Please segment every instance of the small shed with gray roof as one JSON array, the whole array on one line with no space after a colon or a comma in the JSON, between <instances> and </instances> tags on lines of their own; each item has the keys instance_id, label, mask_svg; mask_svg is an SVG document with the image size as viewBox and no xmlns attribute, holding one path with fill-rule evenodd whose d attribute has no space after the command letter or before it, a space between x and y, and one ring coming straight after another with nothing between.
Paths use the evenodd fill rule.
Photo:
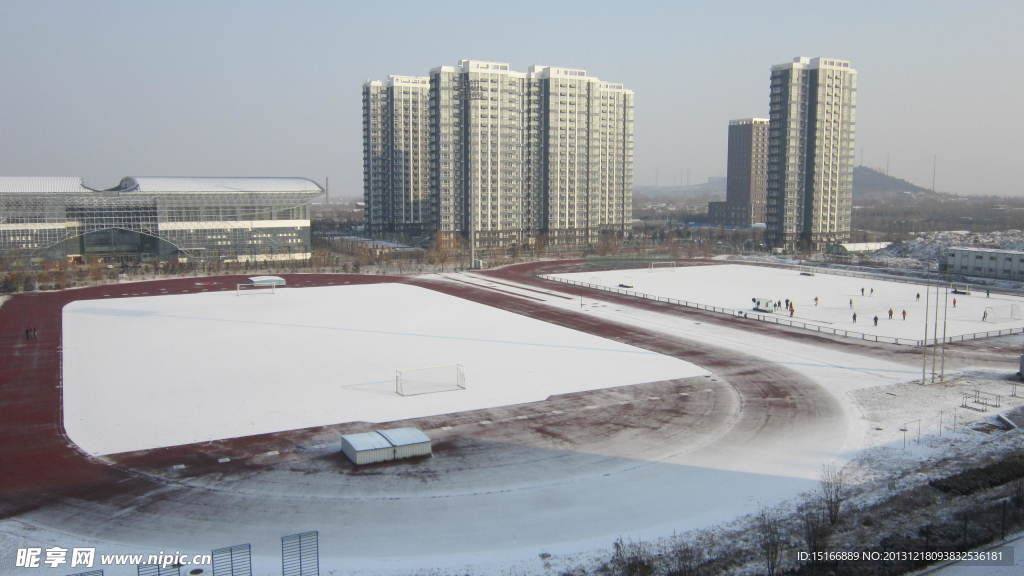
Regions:
<instances>
[{"instance_id":1,"label":"small shed with gray roof","mask_svg":"<svg viewBox=\"0 0 1024 576\"><path fill-rule=\"evenodd\" d=\"M342 451L349 460L357 465L361 465L407 458L432 455L432 446L430 438L417 428L407 427L362 433L342 435Z\"/></svg>"},{"instance_id":2,"label":"small shed with gray roof","mask_svg":"<svg viewBox=\"0 0 1024 576\"><path fill-rule=\"evenodd\" d=\"M401 428L377 431L380 435L387 439L394 448L395 452L395 459L432 455L432 448L431 439L419 429L410 427Z\"/></svg>"},{"instance_id":3,"label":"small shed with gray roof","mask_svg":"<svg viewBox=\"0 0 1024 576\"><path fill-rule=\"evenodd\" d=\"M390 442L378 432L371 432L342 435L342 451L350 461L357 465L361 465L394 460L394 449Z\"/></svg>"}]
</instances>

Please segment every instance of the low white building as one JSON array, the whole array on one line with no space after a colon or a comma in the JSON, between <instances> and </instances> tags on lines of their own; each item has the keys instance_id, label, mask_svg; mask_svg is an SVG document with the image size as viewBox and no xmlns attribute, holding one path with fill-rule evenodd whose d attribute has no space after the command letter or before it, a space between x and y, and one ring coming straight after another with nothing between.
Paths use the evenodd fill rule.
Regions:
<instances>
[{"instance_id":1,"label":"low white building","mask_svg":"<svg viewBox=\"0 0 1024 576\"><path fill-rule=\"evenodd\" d=\"M432 455L432 448L431 439L419 429L410 427L384 430L377 431L380 435L387 439L394 448L395 452L395 459Z\"/></svg>"},{"instance_id":2,"label":"low white building","mask_svg":"<svg viewBox=\"0 0 1024 576\"><path fill-rule=\"evenodd\" d=\"M377 432L368 432L364 433L342 435L342 451L351 462L358 466L373 463L394 460L394 448L388 440Z\"/></svg>"},{"instance_id":3,"label":"low white building","mask_svg":"<svg viewBox=\"0 0 1024 576\"><path fill-rule=\"evenodd\" d=\"M969 247L949 247L945 253L946 272L955 275L1024 281L1024 251Z\"/></svg>"},{"instance_id":4,"label":"low white building","mask_svg":"<svg viewBox=\"0 0 1024 576\"><path fill-rule=\"evenodd\" d=\"M432 456L432 444L430 438L417 428L407 427L362 433L342 435L342 451L355 466L421 456Z\"/></svg>"}]
</instances>

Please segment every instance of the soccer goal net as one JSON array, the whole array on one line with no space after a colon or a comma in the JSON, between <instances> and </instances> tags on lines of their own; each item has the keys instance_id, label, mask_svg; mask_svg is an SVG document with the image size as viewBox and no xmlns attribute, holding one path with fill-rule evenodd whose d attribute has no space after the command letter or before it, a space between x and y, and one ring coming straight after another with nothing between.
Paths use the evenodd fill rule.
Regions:
<instances>
[{"instance_id":1,"label":"soccer goal net","mask_svg":"<svg viewBox=\"0 0 1024 576\"><path fill-rule=\"evenodd\" d=\"M952 294L967 295L971 294L971 286L968 284L952 284Z\"/></svg>"},{"instance_id":2,"label":"soccer goal net","mask_svg":"<svg viewBox=\"0 0 1024 576\"><path fill-rule=\"evenodd\" d=\"M674 261L668 260L670 261L652 261L650 264L649 270L654 270L655 268L670 267L676 267L677 263Z\"/></svg>"},{"instance_id":3,"label":"soccer goal net","mask_svg":"<svg viewBox=\"0 0 1024 576\"><path fill-rule=\"evenodd\" d=\"M986 307L982 316L982 320L988 322L1004 322L1022 320L1022 314L1020 304L1010 304L1008 305Z\"/></svg>"},{"instance_id":4,"label":"soccer goal net","mask_svg":"<svg viewBox=\"0 0 1024 576\"><path fill-rule=\"evenodd\" d=\"M272 285L267 286L261 285L256 285L249 283L240 283L236 285L236 295L239 295L251 293L276 294L276 286Z\"/></svg>"},{"instance_id":5,"label":"soccer goal net","mask_svg":"<svg viewBox=\"0 0 1024 576\"><path fill-rule=\"evenodd\" d=\"M428 367L396 370L395 383L395 390L398 395L405 396L411 396L460 390L466 389L464 370L462 364L450 364Z\"/></svg>"}]
</instances>

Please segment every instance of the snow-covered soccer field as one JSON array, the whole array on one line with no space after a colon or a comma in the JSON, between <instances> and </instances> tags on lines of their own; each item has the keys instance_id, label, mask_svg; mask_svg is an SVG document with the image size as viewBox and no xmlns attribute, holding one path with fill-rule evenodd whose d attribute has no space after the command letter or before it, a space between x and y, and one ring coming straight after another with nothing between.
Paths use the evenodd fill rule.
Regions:
<instances>
[{"instance_id":1,"label":"snow-covered soccer field","mask_svg":"<svg viewBox=\"0 0 1024 576\"><path fill-rule=\"evenodd\" d=\"M552 395L700 375L706 372L687 362L418 287L400 284L374 284L336 287L289 289L237 296L234 292L80 301L67 305L63 312L63 399L65 430L80 447L94 454L107 454L354 421L380 422L543 400ZM408 397L395 394L395 371L459 363L464 366L467 389Z\"/></svg>"},{"instance_id":2,"label":"snow-covered soccer field","mask_svg":"<svg viewBox=\"0 0 1024 576\"><path fill-rule=\"evenodd\" d=\"M783 302L783 306L770 314L782 319L882 337L912 340L925 338L925 313L928 296L924 285L826 274L817 272L811 277L793 269L740 265L713 265L686 267L667 267L561 274L556 277L611 288L622 288L649 295L744 311L753 312L752 298L765 298ZM974 333L1024 327L1024 298L998 294L987 297L984 291L975 291L968 295L949 294L948 307L944 300L940 306L938 337L942 339L942 307L946 310L946 337L955 337ZM934 301L931 301L927 337L930 341L934 336ZM792 316L784 309L787 298L794 303Z\"/></svg>"}]
</instances>

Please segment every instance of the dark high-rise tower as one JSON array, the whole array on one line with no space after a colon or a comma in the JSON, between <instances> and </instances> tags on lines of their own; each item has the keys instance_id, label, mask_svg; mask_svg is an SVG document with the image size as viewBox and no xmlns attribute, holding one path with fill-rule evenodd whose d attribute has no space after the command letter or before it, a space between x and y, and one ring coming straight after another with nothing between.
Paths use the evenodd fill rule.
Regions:
<instances>
[{"instance_id":1,"label":"dark high-rise tower","mask_svg":"<svg viewBox=\"0 0 1024 576\"><path fill-rule=\"evenodd\" d=\"M709 202L709 217L712 222L719 225L746 228L755 223L765 223L765 213L767 174L768 128L769 120L765 118L749 118L730 121L728 137L727 190L726 202Z\"/></svg>"}]
</instances>

